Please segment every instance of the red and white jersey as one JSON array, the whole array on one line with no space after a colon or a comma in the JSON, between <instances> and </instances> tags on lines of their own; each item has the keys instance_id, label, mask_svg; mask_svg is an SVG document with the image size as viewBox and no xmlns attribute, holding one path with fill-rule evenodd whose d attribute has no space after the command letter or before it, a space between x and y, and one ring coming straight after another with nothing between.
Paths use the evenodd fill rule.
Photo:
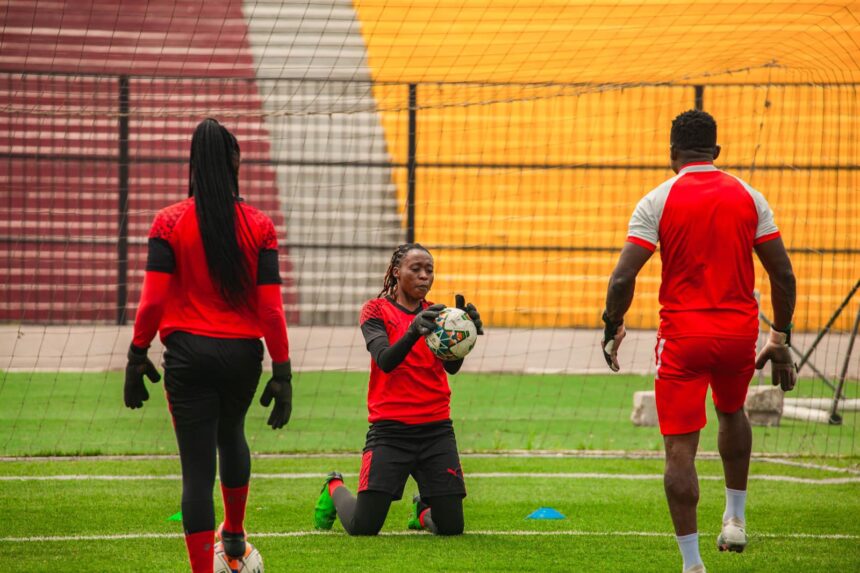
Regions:
<instances>
[{"instance_id":1,"label":"red and white jersey","mask_svg":"<svg viewBox=\"0 0 860 573\"><path fill-rule=\"evenodd\" d=\"M763 195L740 179L717 169L712 163L691 163L682 168L679 173L650 192L639 202L630 220L627 241L654 251L659 242L662 262L662 281L659 295L661 321L658 336L669 339L689 336L750 337L758 332L758 306L754 297L753 246L780 237L768 204Z\"/></svg>"}]
</instances>

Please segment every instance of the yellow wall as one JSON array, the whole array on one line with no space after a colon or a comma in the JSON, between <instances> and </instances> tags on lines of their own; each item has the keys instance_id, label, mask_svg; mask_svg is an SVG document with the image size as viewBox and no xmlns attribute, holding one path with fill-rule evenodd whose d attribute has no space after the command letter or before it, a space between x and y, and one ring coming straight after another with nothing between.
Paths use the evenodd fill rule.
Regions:
<instances>
[{"instance_id":1,"label":"yellow wall","mask_svg":"<svg viewBox=\"0 0 860 573\"><path fill-rule=\"evenodd\" d=\"M674 81L772 81L839 82L860 81L857 39L860 35L860 4L855 0L839 0L824 2L773 0L727 0L718 2L697 0L614 0L610 3L591 0L354 0L368 51L373 76L376 81L443 81L640 83Z\"/></svg>"},{"instance_id":2,"label":"yellow wall","mask_svg":"<svg viewBox=\"0 0 860 573\"><path fill-rule=\"evenodd\" d=\"M435 248L438 276L433 299L450 301L455 291L468 293L492 324L531 327L598 326L606 283L625 236L628 218L638 199L668 177L668 143L671 118L695 104L692 86L667 86L475 84L421 83L418 88L416 238ZM749 60L818 38L808 27L823 9L783 2L757 8L761 31L753 31L748 8L736 13L709 5L722 19L709 21L695 6L661 35L650 30L633 40L611 66L597 46L616 51L624 35L595 34L576 44L567 42L590 26L603 29L597 10L574 3L543 2L532 21L514 4L473 2L452 16L453 4L420 10L409 4L357 2L374 80L491 81L506 82L590 80L612 82L691 79L688 36L695 30L706 38L695 64L705 70L720 71L706 45L719 39L734 43L721 53L726 62L743 56L736 43L741 42ZM796 325L805 330L819 329L860 275L860 255L829 253L827 249L860 249L860 108L857 85L710 85L704 89L705 109L716 116L723 153L717 165L727 165L767 196L788 246L792 248L799 293ZM374 88L393 162L405 163L408 137L406 86L378 82ZM834 62L844 62L837 34L816 49L819 56L830 54L835 60L813 62L808 54L795 54L795 67L778 71L779 79L823 77L845 80L852 69L834 70ZM656 255L640 275L636 300L627 318L630 327L656 326L660 263ZM634 3L621 3L630 10L627 23L665 24L654 4L633 11ZM773 79L776 70L732 75L730 81ZM406 171L394 171L401 206L406 202ZM769 313L769 285L760 266L758 285ZM431 166L440 163L472 163L498 167ZM525 165L556 164L572 168L543 170ZM616 21L617 8L602 8L607 21ZM838 329L850 329L851 310L837 324ZM742 40L739 30L759 43ZM568 31L563 23L579 17ZM736 15L744 25L732 28ZM780 21L787 29L775 35ZM679 11L689 3L670 5Z\"/></svg>"}]
</instances>

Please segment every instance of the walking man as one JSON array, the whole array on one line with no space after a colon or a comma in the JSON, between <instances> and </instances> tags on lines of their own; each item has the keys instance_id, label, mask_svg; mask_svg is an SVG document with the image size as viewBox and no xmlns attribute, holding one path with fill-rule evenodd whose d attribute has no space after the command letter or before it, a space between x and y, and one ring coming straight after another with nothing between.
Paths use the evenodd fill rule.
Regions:
<instances>
[{"instance_id":1,"label":"walking man","mask_svg":"<svg viewBox=\"0 0 860 573\"><path fill-rule=\"evenodd\" d=\"M613 371L619 371L617 354L625 333L623 318L633 299L636 276L659 244L662 263L660 326L657 335L655 388L657 412L666 452L664 487L686 573L705 573L699 550L696 508L699 497L695 460L700 431L706 424L705 396L710 386L719 425L718 444L726 482L726 506L717 548L741 553L747 544L745 506L752 437L750 425L743 408L750 378L770 360L772 367L772 382L787 391L793 388L797 379L789 348L795 299L795 280L790 261L769 206L762 194L740 179L718 169L713 163L720 155L715 119L703 111L692 110L679 114L671 123L671 167L677 175L655 188L639 202L630 220L628 237L609 283L603 320L605 328L602 344L606 361ZM754 297L754 250L770 278L774 319L768 343L756 357L755 350L759 326L757 302Z\"/></svg>"}]
</instances>

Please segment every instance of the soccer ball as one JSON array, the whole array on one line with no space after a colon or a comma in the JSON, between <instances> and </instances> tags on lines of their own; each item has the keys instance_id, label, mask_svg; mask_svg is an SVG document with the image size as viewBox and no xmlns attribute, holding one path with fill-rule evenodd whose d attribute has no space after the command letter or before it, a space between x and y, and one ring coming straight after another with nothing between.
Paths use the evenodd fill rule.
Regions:
<instances>
[{"instance_id":1,"label":"soccer ball","mask_svg":"<svg viewBox=\"0 0 860 573\"><path fill-rule=\"evenodd\" d=\"M449 307L441 311L435 322L436 328L425 337L426 342L431 351L439 358L444 361L451 361L463 359L473 348L477 338L477 332L475 324L464 310Z\"/></svg>"},{"instance_id":2,"label":"soccer ball","mask_svg":"<svg viewBox=\"0 0 860 573\"><path fill-rule=\"evenodd\" d=\"M245 556L240 559L231 559L224 553L222 543L218 542L215 546L214 567L214 573L264 573L263 560L258 550L246 541L246 547Z\"/></svg>"}]
</instances>

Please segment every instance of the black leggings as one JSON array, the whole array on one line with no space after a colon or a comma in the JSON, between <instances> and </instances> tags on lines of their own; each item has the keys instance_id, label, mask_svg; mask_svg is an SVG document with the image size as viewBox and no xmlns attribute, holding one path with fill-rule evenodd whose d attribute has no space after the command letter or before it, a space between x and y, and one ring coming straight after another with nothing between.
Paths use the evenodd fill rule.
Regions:
<instances>
[{"instance_id":1,"label":"black leggings","mask_svg":"<svg viewBox=\"0 0 860 573\"><path fill-rule=\"evenodd\" d=\"M214 420L208 424L200 424L194 427L176 427L176 436L179 447L182 470L182 498L181 505L184 527L187 533L213 530L215 525L213 490L215 478L216 448L220 459L220 475L222 485L232 488L244 486L249 482L251 466L250 453L244 433L244 417L232 420Z\"/></svg>"},{"instance_id":2,"label":"black leggings","mask_svg":"<svg viewBox=\"0 0 860 573\"><path fill-rule=\"evenodd\" d=\"M216 458L220 458L221 484L229 488L246 486L249 482L251 465L250 453L244 432L244 419L261 375L262 345L259 340L239 339L217 339L176 332L166 339L165 366L165 386L174 422L182 470L182 509L184 530L188 533L213 530L215 526L213 493L216 471Z\"/></svg>"},{"instance_id":3,"label":"black leggings","mask_svg":"<svg viewBox=\"0 0 860 573\"><path fill-rule=\"evenodd\" d=\"M341 486L335 490L333 498L340 521L349 535L356 536L377 535L381 529L387 516L393 498L390 494L374 491L361 491L356 499L346 487ZM429 530L438 535L461 535L464 529L464 520L461 494L435 497L424 500L431 509L425 519L425 524Z\"/></svg>"}]
</instances>

